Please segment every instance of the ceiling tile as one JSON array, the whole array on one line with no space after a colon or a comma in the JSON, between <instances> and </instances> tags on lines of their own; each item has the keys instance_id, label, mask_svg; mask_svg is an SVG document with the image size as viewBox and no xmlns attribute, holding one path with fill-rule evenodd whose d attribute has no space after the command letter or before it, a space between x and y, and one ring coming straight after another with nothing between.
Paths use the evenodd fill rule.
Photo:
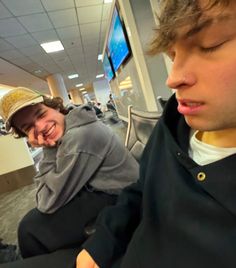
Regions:
<instances>
[{"instance_id":1,"label":"ceiling tile","mask_svg":"<svg viewBox=\"0 0 236 268\"><path fill-rule=\"evenodd\" d=\"M67 57L67 53L66 55L65 51L59 51L57 52L52 53L48 54L56 61L58 60L59 61L65 59Z\"/></svg>"},{"instance_id":2,"label":"ceiling tile","mask_svg":"<svg viewBox=\"0 0 236 268\"><path fill-rule=\"evenodd\" d=\"M74 1L72 0L65 0L67 1L63 0L41 0L42 3L44 7L47 11L57 10L70 8L74 7Z\"/></svg>"},{"instance_id":3,"label":"ceiling tile","mask_svg":"<svg viewBox=\"0 0 236 268\"><path fill-rule=\"evenodd\" d=\"M65 49L67 49L77 47L81 47L81 42L80 38L74 38L70 39L66 39L62 40L62 43Z\"/></svg>"},{"instance_id":4,"label":"ceiling tile","mask_svg":"<svg viewBox=\"0 0 236 268\"><path fill-rule=\"evenodd\" d=\"M31 60L35 62L40 64L40 65L44 64L43 65L47 63L47 64L51 64L52 62L52 58L45 53L46 54L40 53L36 53L34 54L29 56Z\"/></svg>"},{"instance_id":5,"label":"ceiling tile","mask_svg":"<svg viewBox=\"0 0 236 268\"><path fill-rule=\"evenodd\" d=\"M94 23L81 24L80 27L81 35L84 36L89 35L95 37L93 36L99 35L100 29L100 23L98 22Z\"/></svg>"},{"instance_id":6,"label":"ceiling tile","mask_svg":"<svg viewBox=\"0 0 236 268\"><path fill-rule=\"evenodd\" d=\"M20 16L34 13L38 13L44 11L40 1L36 0L2 0L2 1L7 8L16 16Z\"/></svg>"},{"instance_id":7,"label":"ceiling tile","mask_svg":"<svg viewBox=\"0 0 236 268\"><path fill-rule=\"evenodd\" d=\"M75 55L79 54L79 55L83 53L82 48L81 46L79 47L70 48L66 50L67 54L72 56Z\"/></svg>"},{"instance_id":8,"label":"ceiling tile","mask_svg":"<svg viewBox=\"0 0 236 268\"><path fill-rule=\"evenodd\" d=\"M76 63L79 67L80 64L84 64L84 55L82 54L77 54L73 55L69 55L70 59L71 59L72 63L76 65Z\"/></svg>"},{"instance_id":9,"label":"ceiling tile","mask_svg":"<svg viewBox=\"0 0 236 268\"><path fill-rule=\"evenodd\" d=\"M83 36L82 42L84 46L95 44L97 45L99 42L99 36L97 35L98 36L94 36L90 35L92 36Z\"/></svg>"},{"instance_id":10,"label":"ceiling tile","mask_svg":"<svg viewBox=\"0 0 236 268\"><path fill-rule=\"evenodd\" d=\"M31 63L23 65L23 68L31 73L32 73L40 68L40 66L36 63Z\"/></svg>"},{"instance_id":11,"label":"ceiling tile","mask_svg":"<svg viewBox=\"0 0 236 268\"><path fill-rule=\"evenodd\" d=\"M77 24L77 21L75 9L68 9L66 10L56 11L48 12L49 16L53 23L56 28L68 26L75 25Z\"/></svg>"},{"instance_id":12,"label":"ceiling tile","mask_svg":"<svg viewBox=\"0 0 236 268\"><path fill-rule=\"evenodd\" d=\"M30 35L26 34L25 35L21 35L13 37L6 38L7 41L9 42L17 48L21 48L29 46L36 44L36 42Z\"/></svg>"},{"instance_id":13,"label":"ceiling tile","mask_svg":"<svg viewBox=\"0 0 236 268\"><path fill-rule=\"evenodd\" d=\"M34 14L26 16L18 17L19 20L23 25L29 32L34 32L46 30L52 29L53 27L46 14L42 13L38 14Z\"/></svg>"},{"instance_id":14,"label":"ceiling tile","mask_svg":"<svg viewBox=\"0 0 236 268\"><path fill-rule=\"evenodd\" d=\"M26 32L26 31L15 18L7 18L9 19L0 20L0 36L3 37L8 37L18 35L27 33Z\"/></svg>"},{"instance_id":15,"label":"ceiling tile","mask_svg":"<svg viewBox=\"0 0 236 268\"><path fill-rule=\"evenodd\" d=\"M22 53L27 56L35 55L36 54L40 53L45 54L44 50L40 47L42 46L36 45L34 46L32 46L18 49L22 52L20 53Z\"/></svg>"},{"instance_id":16,"label":"ceiling tile","mask_svg":"<svg viewBox=\"0 0 236 268\"><path fill-rule=\"evenodd\" d=\"M81 36L80 35L80 33L78 25L76 25L74 26L67 27L61 28L57 28L56 30L58 34L61 39L69 39L77 37Z\"/></svg>"},{"instance_id":17,"label":"ceiling tile","mask_svg":"<svg viewBox=\"0 0 236 268\"><path fill-rule=\"evenodd\" d=\"M2 19L12 17L12 15L5 7L1 2L0 5L0 19Z\"/></svg>"},{"instance_id":18,"label":"ceiling tile","mask_svg":"<svg viewBox=\"0 0 236 268\"><path fill-rule=\"evenodd\" d=\"M102 5L99 5L95 6L85 7L77 8L79 23L82 24L86 23L99 22L101 20L102 10Z\"/></svg>"},{"instance_id":19,"label":"ceiling tile","mask_svg":"<svg viewBox=\"0 0 236 268\"><path fill-rule=\"evenodd\" d=\"M86 6L95 5L99 5L103 3L103 0L76 0L76 6L79 7Z\"/></svg>"},{"instance_id":20,"label":"ceiling tile","mask_svg":"<svg viewBox=\"0 0 236 268\"><path fill-rule=\"evenodd\" d=\"M24 56L24 57L13 59L12 58L11 62L19 66L32 63L31 59L27 57Z\"/></svg>"},{"instance_id":21,"label":"ceiling tile","mask_svg":"<svg viewBox=\"0 0 236 268\"><path fill-rule=\"evenodd\" d=\"M32 35L40 44L43 43L48 42L55 41L59 39L57 34L55 30L49 30L47 31L43 31L32 33Z\"/></svg>"},{"instance_id":22,"label":"ceiling tile","mask_svg":"<svg viewBox=\"0 0 236 268\"><path fill-rule=\"evenodd\" d=\"M45 68L43 69L45 69L49 72L53 74L54 73L60 73L61 71L61 69L57 66L59 65L53 64L50 64L42 66Z\"/></svg>"},{"instance_id":23,"label":"ceiling tile","mask_svg":"<svg viewBox=\"0 0 236 268\"><path fill-rule=\"evenodd\" d=\"M7 50L10 50L15 48L10 44L4 40L2 39L0 39L0 52Z\"/></svg>"},{"instance_id":24,"label":"ceiling tile","mask_svg":"<svg viewBox=\"0 0 236 268\"><path fill-rule=\"evenodd\" d=\"M58 63L58 64L61 68L62 70L68 73L75 73L75 71L74 67L71 62L61 62L63 63Z\"/></svg>"},{"instance_id":25,"label":"ceiling tile","mask_svg":"<svg viewBox=\"0 0 236 268\"><path fill-rule=\"evenodd\" d=\"M25 55L23 55L17 50L6 50L8 51L4 51L0 53L0 57L5 58L3 59L9 60L17 58L20 58L24 56Z\"/></svg>"}]
</instances>

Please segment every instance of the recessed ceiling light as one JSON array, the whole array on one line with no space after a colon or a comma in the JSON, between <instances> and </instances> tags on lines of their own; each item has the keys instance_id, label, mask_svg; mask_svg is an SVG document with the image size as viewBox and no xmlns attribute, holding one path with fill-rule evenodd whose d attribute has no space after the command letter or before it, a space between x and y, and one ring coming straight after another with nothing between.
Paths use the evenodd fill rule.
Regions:
<instances>
[{"instance_id":1,"label":"recessed ceiling light","mask_svg":"<svg viewBox=\"0 0 236 268\"><path fill-rule=\"evenodd\" d=\"M98 60L102 60L103 57L102 56L104 55L100 54L98 56Z\"/></svg>"},{"instance_id":2,"label":"recessed ceiling light","mask_svg":"<svg viewBox=\"0 0 236 268\"><path fill-rule=\"evenodd\" d=\"M78 90L83 91L85 90L85 88L81 88Z\"/></svg>"},{"instance_id":3,"label":"recessed ceiling light","mask_svg":"<svg viewBox=\"0 0 236 268\"><path fill-rule=\"evenodd\" d=\"M100 78L104 76L104 74L100 74L96 76L96 78Z\"/></svg>"},{"instance_id":4,"label":"recessed ceiling light","mask_svg":"<svg viewBox=\"0 0 236 268\"><path fill-rule=\"evenodd\" d=\"M83 95L87 94L87 91L83 91L82 93Z\"/></svg>"},{"instance_id":5,"label":"recessed ceiling light","mask_svg":"<svg viewBox=\"0 0 236 268\"><path fill-rule=\"evenodd\" d=\"M81 84L77 84L74 86L79 87L83 86L83 83L79 83Z\"/></svg>"},{"instance_id":6,"label":"recessed ceiling light","mask_svg":"<svg viewBox=\"0 0 236 268\"><path fill-rule=\"evenodd\" d=\"M43 43L39 45L47 52L45 53L50 53L59 51L64 50L64 48L61 42L59 41L52 41L54 42Z\"/></svg>"},{"instance_id":7,"label":"recessed ceiling light","mask_svg":"<svg viewBox=\"0 0 236 268\"><path fill-rule=\"evenodd\" d=\"M72 74L67 76L69 77L67 78L71 79L78 78L80 76L77 74Z\"/></svg>"},{"instance_id":8,"label":"recessed ceiling light","mask_svg":"<svg viewBox=\"0 0 236 268\"><path fill-rule=\"evenodd\" d=\"M111 0L104 0L105 5L107 3L111 3L113 1Z\"/></svg>"},{"instance_id":9,"label":"recessed ceiling light","mask_svg":"<svg viewBox=\"0 0 236 268\"><path fill-rule=\"evenodd\" d=\"M35 70L34 72L35 74L39 74L43 72L40 70Z\"/></svg>"}]
</instances>

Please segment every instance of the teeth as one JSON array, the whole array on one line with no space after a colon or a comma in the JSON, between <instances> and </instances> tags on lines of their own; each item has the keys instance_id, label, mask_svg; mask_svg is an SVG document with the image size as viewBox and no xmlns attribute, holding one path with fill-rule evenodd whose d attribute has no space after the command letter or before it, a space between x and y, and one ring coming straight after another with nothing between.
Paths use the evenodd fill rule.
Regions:
<instances>
[{"instance_id":1,"label":"teeth","mask_svg":"<svg viewBox=\"0 0 236 268\"><path fill-rule=\"evenodd\" d=\"M195 103L191 102L187 102L189 103L184 103L185 106L195 107L200 105L200 103L193 102Z\"/></svg>"},{"instance_id":2,"label":"teeth","mask_svg":"<svg viewBox=\"0 0 236 268\"><path fill-rule=\"evenodd\" d=\"M54 128L54 126L52 126L48 131L44 133L44 137L48 136L53 132Z\"/></svg>"}]
</instances>

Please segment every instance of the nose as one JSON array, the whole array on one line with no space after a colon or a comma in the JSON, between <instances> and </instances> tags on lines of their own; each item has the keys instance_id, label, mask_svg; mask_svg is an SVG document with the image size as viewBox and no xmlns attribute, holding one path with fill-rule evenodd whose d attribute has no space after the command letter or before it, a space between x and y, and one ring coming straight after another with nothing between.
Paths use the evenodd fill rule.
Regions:
<instances>
[{"instance_id":1,"label":"nose","mask_svg":"<svg viewBox=\"0 0 236 268\"><path fill-rule=\"evenodd\" d=\"M35 136L37 137L40 133L44 131L45 126L45 122L44 124L43 120L39 119L35 119L34 128Z\"/></svg>"},{"instance_id":2,"label":"nose","mask_svg":"<svg viewBox=\"0 0 236 268\"><path fill-rule=\"evenodd\" d=\"M183 55L183 53L179 54L175 53L175 56L173 60L173 64L171 70L171 71L166 81L166 84L169 88L178 90L184 88L190 87L196 83L196 77L194 73L194 67L190 58Z\"/></svg>"}]
</instances>

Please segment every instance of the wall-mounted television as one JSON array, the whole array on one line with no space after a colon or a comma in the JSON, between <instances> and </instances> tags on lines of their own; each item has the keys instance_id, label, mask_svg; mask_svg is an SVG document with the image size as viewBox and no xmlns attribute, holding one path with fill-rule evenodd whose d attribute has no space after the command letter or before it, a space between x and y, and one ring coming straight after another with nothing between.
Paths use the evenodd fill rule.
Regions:
<instances>
[{"instance_id":1,"label":"wall-mounted television","mask_svg":"<svg viewBox=\"0 0 236 268\"><path fill-rule=\"evenodd\" d=\"M114 75L115 75L113 69L112 65L111 67L110 59L108 57L107 53L105 52L103 60L103 67L105 74L106 79L109 81L112 79L113 79Z\"/></svg>"},{"instance_id":2,"label":"wall-mounted television","mask_svg":"<svg viewBox=\"0 0 236 268\"><path fill-rule=\"evenodd\" d=\"M131 52L126 32L124 27L122 23L116 7L115 7L113 12L111 25L110 28L108 36L107 48L109 53L114 70L116 72L124 61L126 60L131 53Z\"/></svg>"}]
</instances>

